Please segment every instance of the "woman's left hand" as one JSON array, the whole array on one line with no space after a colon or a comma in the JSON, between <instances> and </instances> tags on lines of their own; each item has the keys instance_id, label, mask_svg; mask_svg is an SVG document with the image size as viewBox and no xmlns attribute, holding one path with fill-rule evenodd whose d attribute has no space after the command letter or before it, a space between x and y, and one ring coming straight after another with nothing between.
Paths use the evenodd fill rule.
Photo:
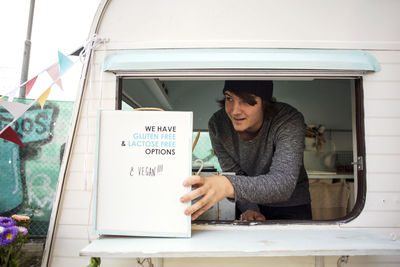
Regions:
<instances>
[{"instance_id":1,"label":"woman's left hand","mask_svg":"<svg viewBox=\"0 0 400 267\"><path fill-rule=\"evenodd\" d=\"M180 201L184 203L188 202L200 197L198 201L186 209L185 212L186 215L191 215L191 219L194 220L207 210L220 201L226 197L234 198L234 190L233 186L227 177L223 176L213 176L203 177L197 175L189 177L185 180L183 184L185 187L189 186L198 187L180 198Z\"/></svg>"}]
</instances>

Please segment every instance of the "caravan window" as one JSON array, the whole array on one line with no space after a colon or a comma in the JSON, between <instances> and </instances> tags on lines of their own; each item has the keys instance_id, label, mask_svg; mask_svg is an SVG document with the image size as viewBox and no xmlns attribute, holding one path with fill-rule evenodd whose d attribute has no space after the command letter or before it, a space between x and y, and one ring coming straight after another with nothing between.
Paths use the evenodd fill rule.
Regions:
<instances>
[{"instance_id":1,"label":"caravan window","mask_svg":"<svg viewBox=\"0 0 400 267\"><path fill-rule=\"evenodd\" d=\"M309 187L312 203L313 222L341 222L350 220L359 214L363 206L363 200L365 195L364 154L363 112L362 103L362 79L358 77L287 77L271 78L265 77L265 80L273 80L274 84L273 95L277 102L283 102L291 105L301 112L304 116L307 128L305 140L304 161L309 180ZM200 174L205 176L222 171L217 158L214 154L208 132L208 120L219 108L217 101L223 98L222 90L225 79L233 79L228 77L217 78L213 77L190 78L178 77L136 77L132 75L118 77L118 93L117 108L125 110L141 107L155 107L167 110L193 111L193 120L194 126L193 141L200 132L199 139L193 153L193 160L202 159L206 165ZM227 200L223 200L197 219L196 223L246 223L239 220L239 215L234 203ZM272 223L268 220L262 223ZM194 172L198 166L194 165Z\"/></svg>"}]
</instances>

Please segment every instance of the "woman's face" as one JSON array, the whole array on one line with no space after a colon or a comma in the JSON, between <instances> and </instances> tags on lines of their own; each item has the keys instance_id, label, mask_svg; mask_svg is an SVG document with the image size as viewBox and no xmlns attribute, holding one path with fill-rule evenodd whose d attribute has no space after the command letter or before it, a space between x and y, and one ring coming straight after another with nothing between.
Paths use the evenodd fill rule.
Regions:
<instances>
[{"instance_id":1,"label":"woman's face","mask_svg":"<svg viewBox=\"0 0 400 267\"><path fill-rule=\"evenodd\" d=\"M232 122L234 128L239 134L241 138L245 140L249 140L255 137L262 126L264 118L262 103L262 99L255 95L256 104L252 106L244 100L235 94L229 91L225 91L225 110L228 116Z\"/></svg>"}]
</instances>

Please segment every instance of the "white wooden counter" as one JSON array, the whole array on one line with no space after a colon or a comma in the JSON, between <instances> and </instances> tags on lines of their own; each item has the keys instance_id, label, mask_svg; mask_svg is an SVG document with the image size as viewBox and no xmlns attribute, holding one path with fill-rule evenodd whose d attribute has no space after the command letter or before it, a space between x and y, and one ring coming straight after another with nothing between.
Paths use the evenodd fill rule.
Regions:
<instances>
[{"instance_id":1,"label":"white wooden counter","mask_svg":"<svg viewBox=\"0 0 400 267\"><path fill-rule=\"evenodd\" d=\"M104 237L94 241L80 251L80 256L134 258L141 257L165 258L170 257L232 257L289 256L368 255L400 255L400 241L363 230L349 230L345 229L333 230L314 230L310 229L280 230L275 229L269 230L253 230L192 230L192 238L154 238L132 237Z\"/></svg>"}]
</instances>

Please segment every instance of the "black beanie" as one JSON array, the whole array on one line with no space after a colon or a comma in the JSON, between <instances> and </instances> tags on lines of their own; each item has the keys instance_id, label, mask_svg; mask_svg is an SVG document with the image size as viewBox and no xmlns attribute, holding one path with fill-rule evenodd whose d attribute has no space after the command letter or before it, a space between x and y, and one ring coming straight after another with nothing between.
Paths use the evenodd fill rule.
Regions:
<instances>
[{"instance_id":1,"label":"black beanie","mask_svg":"<svg viewBox=\"0 0 400 267\"><path fill-rule=\"evenodd\" d=\"M259 96L262 100L266 100L271 101L273 93L273 82L269 80L226 80L225 83L223 90L223 94L227 90L233 93L243 92L247 92L254 95Z\"/></svg>"}]
</instances>

